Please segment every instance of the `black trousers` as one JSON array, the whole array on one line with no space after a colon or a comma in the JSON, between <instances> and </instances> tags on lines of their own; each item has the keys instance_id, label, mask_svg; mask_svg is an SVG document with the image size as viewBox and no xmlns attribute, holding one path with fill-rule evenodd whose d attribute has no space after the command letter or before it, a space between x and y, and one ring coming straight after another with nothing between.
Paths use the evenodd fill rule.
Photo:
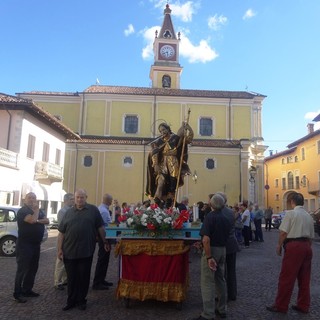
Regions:
<instances>
[{"instance_id":1,"label":"black trousers","mask_svg":"<svg viewBox=\"0 0 320 320\"><path fill-rule=\"evenodd\" d=\"M248 226L244 226L243 230L242 233L243 231L244 242L245 246L249 246L250 236L251 235L252 237L252 232L250 227Z\"/></svg>"},{"instance_id":2,"label":"black trousers","mask_svg":"<svg viewBox=\"0 0 320 320\"><path fill-rule=\"evenodd\" d=\"M91 257L76 259L70 259L64 258L64 263L67 275L68 283L68 294L67 303L68 305L85 304L90 282L90 276L93 256L89 256Z\"/></svg>"},{"instance_id":3,"label":"black trousers","mask_svg":"<svg viewBox=\"0 0 320 320\"><path fill-rule=\"evenodd\" d=\"M265 218L265 230L269 230L270 232L271 228L271 218L269 219Z\"/></svg>"},{"instance_id":4,"label":"black trousers","mask_svg":"<svg viewBox=\"0 0 320 320\"><path fill-rule=\"evenodd\" d=\"M15 278L14 293L14 297L18 297L22 295L22 293L31 291L34 285L35 279L39 264L40 252L40 243L36 244L23 242L18 240L17 244L16 259L17 265L17 269Z\"/></svg>"},{"instance_id":5,"label":"black trousers","mask_svg":"<svg viewBox=\"0 0 320 320\"><path fill-rule=\"evenodd\" d=\"M236 252L232 253L226 254L225 275L227 287L227 290L228 300L236 300L237 294L237 287L236 266L236 257L237 253Z\"/></svg>"},{"instance_id":6,"label":"black trousers","mask_svg":"<svg viewBox=\"0 0 320 320\"><path fill-rule=\"evenodd\" d=\"M110 251L106 252L104 248L104 244L102 240L99 237L98 244L99 247L98 252L98 256L96 265L94 278L93 282L93 286L95 286L101 284L105 281L105 279L107 272L109 261L110 255Z\"/></svg>"}]
</instances>

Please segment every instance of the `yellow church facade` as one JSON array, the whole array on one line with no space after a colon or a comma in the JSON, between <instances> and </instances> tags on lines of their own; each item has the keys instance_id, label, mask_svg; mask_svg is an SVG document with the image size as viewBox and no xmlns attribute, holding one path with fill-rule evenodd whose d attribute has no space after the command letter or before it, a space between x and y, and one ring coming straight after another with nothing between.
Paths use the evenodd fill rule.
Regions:
<instances>
[{"instance_id":1,"label":"yellow church facade","mask_svg":"<svg viewBox=\"0 0 320 320\"><path fill-rule=\"evenodd\" d=\"M81 141L69 140L67 144L64 174L64 189L69 193L80 187L88 190L89 202L99 204L103 194L107 192L120 202L136 203L146 199L145 193L147 160L151 142L159 136L158 127L160 123L165 122L170 126L173 132L177 132L183 121L187 120L189 111L189 123L194 131L194 139L188 147L189 155L188 163L193 175L185 177L185 182L178 194L178 201L183 196L189 196L190 204L199 201L208 202L208 194L218 191L226 192L230 206L244 199L264 205L265 200L264 185L264 152L267 147L263 145L262 130L262 105L265 95L243 91L224 91L180 89L180 80L182 69L179 62L179 50L180 34L175 35L168 3L164 11L164 19L160 32L156 32L154 43L154 63L150 69L150 78L153 84L151 88L141 87L93 85L81 92L31 92L19 93L19 96L31 99L38 105L58 118L81 137Z\"/></svg>"}]
</instances>

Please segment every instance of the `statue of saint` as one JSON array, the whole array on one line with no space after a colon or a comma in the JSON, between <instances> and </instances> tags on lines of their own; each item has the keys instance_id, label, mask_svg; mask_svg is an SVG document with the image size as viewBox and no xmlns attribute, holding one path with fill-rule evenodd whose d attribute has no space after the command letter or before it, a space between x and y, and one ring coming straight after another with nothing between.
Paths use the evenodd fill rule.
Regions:
<instances>
[{"instance_id":1,"label":"statue of saint","mask_svg":"<svg viewBox=\"0 0 320 320\"><path fill-rule=\"evenodd\" d=\"M175 193L177 188L178 178L180 174L179 183L179 187L183 185L184 181L184 176L191 173L187 163L188 157L188 144L192 141L194 134L192 128L185 122L175 135L171 130L170 126L165 123L161 123L158 128L161 135L158 139L151 144L152 149L149 154L148 159L147 182L146 193L149 197L153 197L155 202L161 207L171 207L175 197ZM183 156L182 153L182 149L184 149Z\"/></svg>"}]
</instances>

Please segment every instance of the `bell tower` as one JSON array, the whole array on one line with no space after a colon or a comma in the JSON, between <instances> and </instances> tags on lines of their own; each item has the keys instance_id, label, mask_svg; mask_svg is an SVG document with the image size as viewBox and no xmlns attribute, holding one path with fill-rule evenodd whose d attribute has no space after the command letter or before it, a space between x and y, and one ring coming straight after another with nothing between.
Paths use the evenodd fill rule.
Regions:
<instances>
[{"instance_id":1,"label":"bell tower","mask_svg":"<svg viewBox=\"0 0 320 320\"><path fill-rule=\"evenodd\" d=\"M151 67L150 74L150 78L152 81L152 87L155 88L180 89L180 76L182 72L182 68L179 63L179 52L180 32L178 33L178 37L176 36L171 18L171 10L168 3L164 11L164 20L160 32L156 31L155 34L155 39L153 44L154 58L154 63Z\"/></svg>"}]
</instances>

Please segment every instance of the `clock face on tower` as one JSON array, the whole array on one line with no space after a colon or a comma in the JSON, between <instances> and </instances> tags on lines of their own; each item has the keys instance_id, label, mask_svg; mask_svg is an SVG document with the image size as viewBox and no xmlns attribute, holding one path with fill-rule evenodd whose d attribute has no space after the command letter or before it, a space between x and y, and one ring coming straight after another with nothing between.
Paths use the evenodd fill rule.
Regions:
<instances>
[{"instance_id":1,"label":"clock face on tower","mask_svg":"<svg viewBox=\"0 0 320 320\"><path fill-rule=\"evenodd\" d=\"M160 49L160 56L164 59L171 59L175 54L175 50L173 46L169 45L163 45Z\"/></svg>"}]
</instances>

